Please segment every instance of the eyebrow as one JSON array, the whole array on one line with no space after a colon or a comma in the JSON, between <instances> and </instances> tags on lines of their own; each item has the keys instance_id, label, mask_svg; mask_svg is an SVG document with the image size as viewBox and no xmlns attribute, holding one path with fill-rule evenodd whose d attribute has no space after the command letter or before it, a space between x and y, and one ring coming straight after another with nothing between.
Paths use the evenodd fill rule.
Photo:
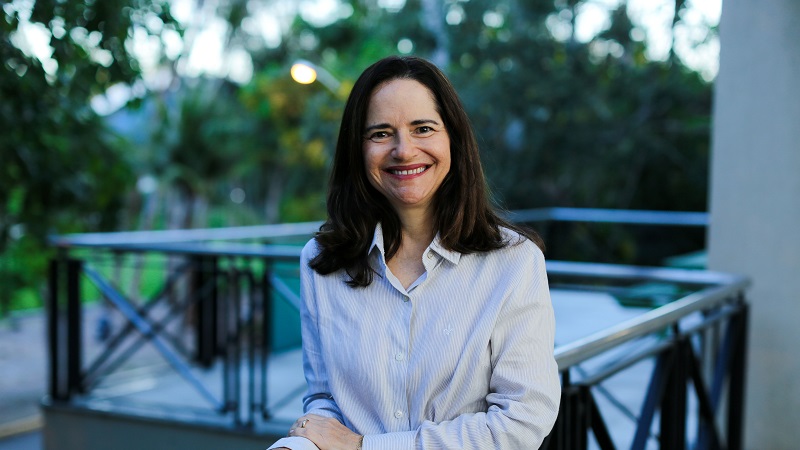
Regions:
<instances>
[{"instance_id":1,"label":"eyebrow","mask_svg":"<svg viewBox=\"0 0 800 450\"><path fill-rule=\"evenodd\" d=\"M434 124L440 126L442 125L438 122L431 119L419 119L411 122L410 121L410 125L417 126L415 125L430 124ZM380 129L392 128L391 124L385 123L370 125L365 128L365 133L373 130Z\"/></svg>"}]
</instances>

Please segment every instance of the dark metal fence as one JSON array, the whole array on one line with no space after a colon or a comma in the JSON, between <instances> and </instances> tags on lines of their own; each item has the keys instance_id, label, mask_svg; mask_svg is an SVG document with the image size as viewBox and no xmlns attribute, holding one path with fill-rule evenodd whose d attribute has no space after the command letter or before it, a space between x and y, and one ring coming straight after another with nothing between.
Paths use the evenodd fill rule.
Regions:
<instances>
[{"instance_id":1,"label":"dark metal fence","mask_svg":"<svg viewBox=\"0 0 800 450\"><path fill-rule=\"evenodd\" d=\"M95 247L90 258L79 258L65 255L51 262L49 302L50 395L53 400L80 403L113 374L147 349L163 360L203 401L204 405L193 404L193 410L212 412L225 423L238 427L252 427L270 418L267 383L267 371L272 344L271 326L276 301L296 307L300 304L295 291L273 266L287 261L297 266L301 247L279 246L252 246L233 244L211 246L186 243L145 246L110 245L101 251ZM167 256L160 288L149 298L136 298L123 292L118 282L112 280L120 262L140 253ZM100 296L124 321L123 325L112 331L104 339L100 350L87 359L84 348L91 332L82 316L83 306L82 297L88 291ZM137 409L147 414L148 406L137 405ZM169 409L165 404L156 409Z\"/></svg>"},{"instance_id":2,"label":"dark metal fence","mask_svg":"<svg viewBox=\"0 0 800 450\"><path fill-rule=\"evenodd\" d=\"M234 237L260 241L309 236L319 223L186 232L117 233L55 237L52 241L61 251L51 264L49 309L50 395L53 401L94 409L93 395L137 354L147 353L165 362L197 400L168 409L156 399L139 399L125 410L103 403L105 409L160 419L210 423L255 431L270 421L273 406L281 404L282 398L270 398L268 374L278 307L297 309L296 270L300 246L230 242ZM713 272L552 261L547 262L552 289L580 289L614 293L645 282L669 283L682 287L675 300L629 321L573 342L559 343L555 351L563 382L562 405L556 427L543 448L579 450L584 448L741 449L745 355L748 307L743 295L748 281L738 277ZM102 346L89 352L82 299L93 294L125 321L106 335ZM157 286L128 292L119 267L140 267L144 257L159 257ZM636 407L628 406L606 387L608 381L633 370L644 387ZM628 418L632 432L622 435L606 421L611 410ZM547 212L517 212L518 221L549 220ZM686 219L676 216L651 218L651 223ZM693 216L693 226L705 224L703 216ZM593 221L598 210L590 210L583 220Z\"/></svg>"},{"instance_id":3,"label":"dark metal fence","mask_svg":"<svg viewBox=\"0 0 800 450\"><path fill-rule=\"evenodd\" d=\"M748 307L743 294L749 282L740 277L714 272L550 262L548 272L554 289L563 281L573 286L577 278L601 291L615 285L649 281L667 282L694 287L693 292L636 318L571 343L556 347L556 357L562 376L562 404L554 431L543 448L579 450L588 448L613 449L624 446L633 449L657 448L673 450L694 449L741 449ZM606 381L648 360L653 362L641 399L638 414L629 410L602 387ZM612 438L599 397L611 409L621 410L630 418L633 434ZM647 373L639 369L636 374Z\"/></svg>"}]
</instances>

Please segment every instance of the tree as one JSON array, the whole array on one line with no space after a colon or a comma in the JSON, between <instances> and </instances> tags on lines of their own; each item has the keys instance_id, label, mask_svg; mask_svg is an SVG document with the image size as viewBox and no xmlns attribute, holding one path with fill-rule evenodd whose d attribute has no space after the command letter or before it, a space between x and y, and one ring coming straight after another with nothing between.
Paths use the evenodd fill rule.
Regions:
<instances>
[{"instance_id":1,"label":"tree","mask_svg":"<svg viewBox=\"0 0 800 450\"><path fill-rule=\"evenodd\" d=\"M0 30L0 119L6 132L0 143L0 235L0 285L4 286L0 305L8 305L13 294L23 287L36 288L40 285L48 253L45 246L46 234L113 229L123 200L122 194L132 181L127 155L132 149L106 128L102 120L90 106L90 99L118 83L134 85L140 77L139 67L125 45L135 30L158 37L153 24L175 28L167 3L135 0L71 1L39 0L34 3L19 1L4 4ZM38 27L48 39L52 55L44 61L31 54L25 38L30 27Z\"/></svg>"}]
</instances>

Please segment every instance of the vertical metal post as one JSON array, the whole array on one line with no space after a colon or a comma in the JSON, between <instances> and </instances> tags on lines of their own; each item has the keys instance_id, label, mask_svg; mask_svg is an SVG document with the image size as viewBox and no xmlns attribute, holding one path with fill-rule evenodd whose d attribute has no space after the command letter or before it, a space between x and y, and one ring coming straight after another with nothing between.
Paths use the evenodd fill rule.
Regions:
<instances>
[{"instance_id":1,"label":"vertical metal post","mask_svg":"<svg viewBox=\"0 0 800 450\"><path fill-rule=\"evenodd\" d=\"M675 354L674 361L667 376L666 387L661 403L660 414L660 448L674 450L684 450L686 446L686 403L687 391L686 387L687 379L687 352L686 346L690 344L686 337L678 337L673 350Z\"/></svg>"},{"instance_id":2,"label":"vertical metal post","mask_svg":"<svg viewBox=\"0 0 800 450\"><path fill-rule=\"evenodd\" d=\"M59 347L59 297L60 282L59 284L60 271L59 269L60 263L59 258L54 258L50 260L48 286L49 287L47 308L48 318L48 346L50 367L49 392L51 397L55 400L62 400L61 381L60 372L61 374L60 358L62 353Z\"/></svg>"},{"instance_id":3,"label":"vertical metal post","mask_svg":"<svg viewBox=\"0 0 800 450\"><path fill-rule=\"evenodd\" d=\"M256 335L257 331L256 322L257 300L256 296L257 288L252 266L250 259L247 259L244 275L244 279L246 283L245 291L248 298L246 319L247 345L247 378L248 382L247 405L247 415L246 424L251 427L255 427L255 414L257 401L255 387L256 379L255 375L256 353Z\"/></svg>"},{"instance_id":4,"label":"vertical metal post","mask_svg":"<svg viewBox=\"0 0 800 450\"><path fill-rule=\"evenodd\" d=\"M565 388L562 392L562 408L564 408L563 423L559 435L557 448L561 449L578 450L585 450L587 447L587 436L589 428L589 409L586 404L585 394L585 390L583 386L573 385Z\"/></svg>"},{"instance_id":5,"label":"vertical metal post","mask_svg":"<svg viewBox=\"0 0 800 450\"><path fill-rule=\"evenodd\" d=\"M222 357L222 375L223 411L227 412L232 411L232 404L233 400L231 366L230 357L231 353L228 347L228 338L231 332L229 326L230 307L231 302L227 300L231 297L232 281L230 278L230 267L226 267L222 275L225 281L224 299L221 306L217 309L220 337L223 341L224 347L221 348L219 353Z\"/></svg>"},{"instance_id":6,"label":"vertical metal post","mask_svg":"<svg viewBox=\"0 0 800 450\"><path fill-rule=\"evenodd\" d=\"M567 433L566 426L567 418L566 418L569 407L565 391L571 386L570 379L570 368L561 372L561 395L559 411L553 428L550 433L545 439L541 448L545 450L559 450L566 449L565 437Z\"/></svg>"},{"instance_id":7,"label":"vertical metal post","mask_svg":"<svg viewBox=\"0 0 800 450\"><path fill-rule=\"evenodd\" d=\"M261 410L263 419L269 419L271 415L268 408L268 369L269 357L272 347L272 328L273 312L272 289L270 278L271 274L269 260L264 260L264 269L262 281L262 299L261 310L262 314L261 323L261 376Z\"/></svg>"},{"instance_id":8,"label":"vertical metal post","mask_svg":"<svg viewBox=\"0 0 800 450\"><path fill-rule=\"evenodd\" d=\"M67 259L67 278L66 282L67 294L67 384L68 396L74 393L80 393L83 391L81 375L82 355L82 324L81 309L80 286L80 276L82 264L81 260Z\"/></svg>"},{"instance_id":9,"label":"vertical metal post","mask_svg":"<svg viewBox=\"0 0 800 450\"><path fill-rule=\"evenodd\" d=\"M591 405L592 399L589 386L580 385L576 393L576 399L577 404L575 409L576 419L576 426L574 430L575 436L575 449L580 450L586 450L588 447L588 435L591 429Z\"/></svg>"},{"instance_id":10,"label":"vertical metal post","mask_svg":"<svg viewBox=\"0 0 800 450\"><path fill-rule=\"evenodd\" d=\"M217 257L209 257L197 256L192 259L193 273L193 280L192 295L196 297L196 323L197 361L201 366L210 367L217 353L217 312L218 302L217 279Z\"/></svg>"},{"instance_id":11,"label":"vertical metal post","mask_svg":"<svg viewBox=\"0 0 800 450\"><path fill-rule=\"evenodd\" d=\"M588 443L588 433L591 426L590 387L581 385L571 385L569 371L562 372L562 389L561 404L555 426L550 436L546 439L548 449L567 450L586 450Z\"/></svg>"},{"instance_id":12,"label":"vertical metal post","mask_svg":"<svg viewBox=\"0 0 800 450\"><path fill-rule=\"evenodd\" d=\"M639 418L631 447L632 450L638 450L645 449L648 440L650 436L650 431L657 406L663 397L666 390L667 382L666 378L671 370L675 357L673 349L670 348L661 352L657 357L656 362L640 413Z\"/></svg>"},{"instance_id":13,"label":"vertical metal post","mask_svg":"<svg viewBox=\"0 0 800 450\"><path fill-rule=\"evenodd\" d=\"M727 441L729 450L741 450L743 446L743 434L744 404L747 348L747 337L748 331L749 307L742 299L741 306L741 312L734 317L736 334L732 348L732 357L730 369L728 413L727 420Z\"/></svg>"},{"instance_id":14,"label":"vertical metal post","mask_svg":"<svg viewBox=\"0 0 800 450\"><path fill-rule=\"evenodd\" d=\"M231 407L234 414L234 423L238 426L242 426L242 412L240 407L241 395L241 341L240 337L241 331L241 292L240 287L241 275L234 262L230 270L230 298L227 299L230 305L229 328L227 333L228 339L228 354L229 367L232 377L232 399Z\"/></svg>"}]
</instances>

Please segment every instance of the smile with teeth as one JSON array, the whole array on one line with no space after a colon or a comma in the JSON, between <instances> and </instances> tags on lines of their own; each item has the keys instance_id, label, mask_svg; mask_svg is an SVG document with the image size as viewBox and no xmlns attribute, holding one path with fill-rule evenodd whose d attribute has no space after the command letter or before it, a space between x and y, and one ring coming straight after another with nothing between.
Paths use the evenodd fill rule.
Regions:
<instances>
[{"instance_id":1,"label":"smile with teeth","mask_svg":"<svg viewBox=\"0 0 800 450\"><path fill-rule=\"evenodd\" d=\"M419 174L425 171L430 167L428 166L422 166L415 169L407 170L402 170L390 169L387 171L394 175L412 175Z\"/></svg>"}]
</instances>

